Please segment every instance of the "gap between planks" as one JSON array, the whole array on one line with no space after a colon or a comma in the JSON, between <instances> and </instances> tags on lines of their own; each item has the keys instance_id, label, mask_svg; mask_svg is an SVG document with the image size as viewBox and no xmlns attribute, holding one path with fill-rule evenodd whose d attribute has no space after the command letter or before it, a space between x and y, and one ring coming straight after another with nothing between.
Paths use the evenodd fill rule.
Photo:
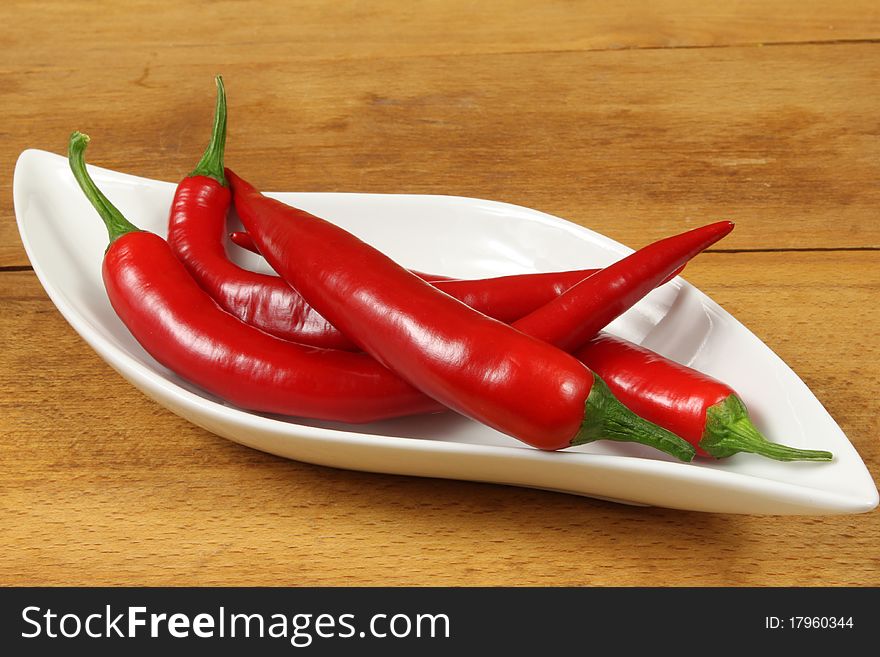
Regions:
<instances>
[{"instance_id":1,"label":"gap between planks","mask_svg":"<svg viewBox=\"0 0 880 657\"><path fill-rule=\"evenodd\" d=\"M739 42L731 43L707 44L655 45L631 45L573 48L496 51L492 51L468 53L449 53L441 55L402 55L397 57L452 56L484 56L530 54L600 53L642 51L671 50L729 49L742 48L769 47L818 46L851 45L880 44L880 37L867 38L812 40Z\"/></svg>"},{"instance_id":2,"label":"gap between planks","mask_svg":"<svg viewBox=\"0 0 880 657\"><path fill-rule=\"evenodd\" d=\"M469 52L456 52L372 55L341 55L316 58L320 61L339 62L360 61L372 59L398 60L405 59L463 57L476 57L522 55L564 54L571 53L602 53L669 50L733 49L740 48L852 45L880 44L880 37L868 37L868 38L773 41L740 42L712 44L650 45L633 45L569 48L541 48L514 50L485 50ZM288 42L254 41L228 42L225 47L247 47L257 45L283 45ZM211 44L197 43L179 43L176 47L195 49L215 47Z\"/></svg>"},{"instance_id":3,"label":"gap between planks","mask_svg":"<svg viewBox=\"0 0 880 657\"><path fill-rule=\"evenodd\" d=\"M864 247L794 247L743 249L710 249L703 252L705 254L732 254L755 253L799 253L820 252L824 253L829 252L867 252L880 251L880 247L866 246ZM0 273L12 273L17 272L34 271L31 265L14 265L12 266L0 266Z\"/></svg>"}]
</instances>

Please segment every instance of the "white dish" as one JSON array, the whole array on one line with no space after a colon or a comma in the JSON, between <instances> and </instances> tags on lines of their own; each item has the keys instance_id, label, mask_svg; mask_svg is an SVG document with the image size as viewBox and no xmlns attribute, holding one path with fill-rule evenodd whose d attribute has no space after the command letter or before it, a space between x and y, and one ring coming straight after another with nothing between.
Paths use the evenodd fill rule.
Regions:
<instances>
[{"instance_id":1,"label":"white dish","mask_svg":"<svg viewBox=\"0 0 880 657\"><path fill-rule=\"evenodd\" d=\"M780 463L744 453L722 461L675 462L656 451L636 445L600 442L551 454L539 451L453 413L355 426L258 415L231 407L193 387L154 361L134 340L111 309L101 282L101 260L108 240L103 225L75 183L65 157L29 149L17 161L14 180L14 204L22 241L39 280L64 317L104 360L149 397L196 424L239 443L285 457L328 466L377 472L482 481L540 488L637 504L716 512L775 514L863 513L878 505L878 492L863 462L844 434L806 386L768 347L704 294L679 278L655 291L613 324L610 330L728 382L741 394L760 430L795 447L833 451L833 463ZM485 200L438 196L313 193L284 193L271 195L335 221L408 266L447 275L470 277L603 266L632 251L597 233L531 209ZM97 184L132 222L163 236L174 185L90 167ZM240 251L236 257L246 266L263 267L258 257Z\"/></svg>"}]
</instances>

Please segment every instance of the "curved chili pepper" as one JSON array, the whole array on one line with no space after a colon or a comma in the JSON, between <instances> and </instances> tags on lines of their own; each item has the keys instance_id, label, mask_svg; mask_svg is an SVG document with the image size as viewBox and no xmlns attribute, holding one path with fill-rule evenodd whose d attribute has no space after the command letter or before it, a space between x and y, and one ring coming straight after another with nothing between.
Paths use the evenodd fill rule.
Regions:
<instances>
[{"instance_id":1,"label":"curved chili pepper","mask_svg":"<svg viewBox=\"0 0 880 657\"><path fill-rule=\"evenodd\" d=\"M488 316L509 323L519 319L539 308L563 293L574 285L596 273L600 269L584 269L558 272L512 275L480 279L457 279L411 270L415 274L448 294ZM231 241L244 248L258 254L258 250L247 232L237 231L229 234ZM333 348L356 349L355 345L343 337L335 338ZM292 336L278 335L306 344L313 344L311 335L298 336L292 328ZM192 241L208 238L217 230L210 229L191 236ZM684 271L685 265L681 265L660 284L668 282ZM328 331L338 332L325 320ZM248 314L232 311L235 315ZM274 280L269 285L273 286L278 283ZM214 298L223 305L222 300Z\"/></svg>"},{"instance_id":2,"label":"curved chili pepper","mask_svg":"<svg viewBox=\"0 0 880 657\"><path fill-rule=\"evenodd\" d=\"M681 436L695 446L698 455L721 458L741 452L750 452L778 460L789 461L799 460L826 461L832 458L829 452L796 449L767 441L750 420L745 405L729 386L697 371L669 360L644 348L605 333L601 333L573 354L605 380L613 393L628 407L639 415ZM543 325L535 323L524 329L541 332Z\"/></svg>"},{"instance_id":3,"label":"curved chili pepper","mask_svg":"<svg viewBox=\"0 0 880 657\"><path fill-rule=\"evenodd\" d=\"M234 231L229 233L229 238L231 242L244 249L259 255L259 251L250 236L246 231Z\"/></svg>"},{"instance_id":4,"label":"curved chili pepper","mask_svg":"<svg viewBox=\"0 0 880 657\"><path fill-rule=\"evenodd\" d=\"M259 251L249 234L245 231L233 231L228 234L230 241L239 247L259 255ZM414 274L430 282L441 281L458 280L450 277L422 272L415 270L409 270ZM195 239L199 236L193 235L192 238Z\"/></svg>"},{"instance_id":5,"label":"curved chili pepper","mask_svg":"<svg viewBox=\"0 0 880 657\"><path fill-rule=\"evenodd\" d=\"M827 461L833 457L829 452L796 449L768 441L752 423L744 404L731 387L713 378L670 360L645 348L601 331L598 335L573 354L604 379L615 396L637 414L669 430L694 445L698 456L721 458L741 452L748 452L783 461Z\"/></svg>"},{"instance_id":6,"label":"curved chili pepper","mask_svg":"<svg viewBox=\"0 0 880 657\"><path fill-rule=\"evenodd\" d=\"M201 175L188 177L179 184L172 203L169 220L168 241L173 251L200 285L225 309L243 321L271 334L294 342L326 348L358 350L352 342L310 307L301 296L280 278L248 271L230 261L222 241L226 214L230 201L221 166L216 171L196 169ZM588 270L553 274L528 275L511 286L512 277L469 282L459 281L440 281L443 277L424 274L419 275L432 280L445 291L481 311L505 321L516 319L546 302L594 271ZM222 80L218 81L214 131L206 153L222 153L225 145L226 98ZM220 184L206 183L206 177ZM222 161L215 157L215 164Z\"/></svg>"},{"instance_id":7,"label":"curved chili pepper","mask_svg":"<svg viewBox=\"0 0 880 657\"><path fill-rule=\"evenodd\" d=\"M570 352L583 344L670 276L684 263L732 231L734 224L729 221L721 221L660 240L603 269L592 277L576 285L565 293L514 323L517 329Z\"/></svg>"},{"instance_id":8,"label":"curved chili pepper","mask_svg":"<svg viewBox=\"0 0 880 657\"><path fill-rule=\"evenodd\" d=\"M573 354L604 379L615 396L637 414L682 437L695 446L697 455L721 458L741 452L748 452L783 461L805 460L812 461L827 461L833 457L829 452L796 449L768 441L753 424L741 399L729 386L713 378L663 357L647 349L606 333L601 333Z\"/></svg>"},{"instance_id":9,"label":"curved chili pepper","mask_svg":"<svg viewBox=\"0 0 880 657\"><path fill-rule=\"evenodd\" d=\"M255 273L239 267L230 261L222 241L224 222L219 212L213 210L211 203L229 203L225 197L202 202L196 212L190 206L190 197L200 192L182 184L176 193L169 219L168 243L200 285L225 309L243 321L274 335L296 342L327 348L357 350L356 345L311 308L294 289L278 277ZM507 322L521 318L598 270L590 270L500 277L475 281L453 281L436 275L413 272L434 284L440 289L486 315ZM238 232L231 235L232 240L247 249L259 252L248 233ZM222 84L218 84L217 104L215 117L226 114L226 99ZM224 132L214 132L208 151L223 150ZM663 282L680 273L685 259L679 265ZM641 286L642 296L660 282ZM619 301L608 298L606 306L620 308ZM630 294L630 305L640 298ZM594 319L602 317L601 313L594 313Z\"/></svg>"},{"instance_id":10,"label":"curved chili pepper","mask_svg":"<svg viewBox=\"0 0 880 657\"><path fill-rule=\"evenodd\" d=\"M203 188L199 181L188 179L178 187L172 205L169 220L168 241L173 251L196 280L220 306L243 321L271 334L294 342L325 348L356 351L358 347L310 306L299 293L279 277L253 272L240 267L230 260L223 243L226 216L216 206L229 207L228 193L215 192L211 187ZM499 277L471 281L445 279L441 276L414 272L438 288L488 316L507 322L517 319L555 298L565 290L597 271L588 269L562 272ZM225 95L218 88L218 114L225 111ZM216 149L223 134L214 134L210 149ZM247 244L250 236L238 239Z\"/></svg>"},{"instance_id":11,"label":"curved chili pepper","mask_svg":"<svg viewBox=\"0 0 880 657\"><path fill-rule=\"evenodd\" d=\"M655 242L617 262L582 279L562 293L564 287L585 271L529 275L530 280L543 281L553 286L547 295L551 300L526 315L534 306L531 299L516 306L508 306L509 313L496 312L494 318L514 322L513 326L521 332L570 351L586 341L655 288L678 275L690 259L728 234L735 225L729 221L721 221ZM241 215L243 211L250 212L250 221L258 221L263 210L277 218L278 230L283 232L283 220L295 222L298 217L317 218L304 211L264 196L246 182L227 169L232 181L235 205ZM515 277L501 277L484 281L503 289L513 300L516 296ZM448 281L432 285L447 292L459 285L466 286L474 281ZM458 298L479 309L480 304L460 294ZM555 283L552 277L558 275L569 278ZM287 262L288 269L295 263Z\"/></svg>"},{"instance_id":12,"label":"curved chili pepper","mask_svg":"<svg viewBox=\"0 0 880 657\"><path fill-rule=\"evenodd\" d=\"M828 461L833 458L831 452L797 449L768 441L752 423L745 405L731 387L709 376L663 357L647 349L606 333L601 333L574 354L604 379L616 397L637 414L670 430L695 446L698 455L722 458L741 452L749 452L780 461Z\"/></svg>"},{"instance_id":13,"label":"curved chili pepper","mask_svg":"<svg viewBox=\"0 0 880 657\"><path fill-rule=\"evenodd\" d=\"M216 213L177 212L175 203L170 214L168 240L173 250L199 284L226 310L243 321L271 334L294 342L326 348L356 351L358 347L309 305L298 292L278 276L256 273L240 267L230 260L222 242L226 218ZM507 276L470 280L457 280L420 272L412 272L439 289L488 316L507 322L517 319L555 298L567 289L599 270L593 269Z\"/></svg>"},{"instance_id":14,"label":"curved chili pepper","mask_svg":"<svg viewBox=\"0 0 880 657\"><path fill-rule=\"evenodd\" d=\"M431 396L454 410L541 449L554 450L601 439L641 442L688 461L695 453L692 445L633 414L611 395L602 380L568 354L479 313L428 284L340 227L264 196L238 176L227 170L238 215L269 264L320 312L371 355Z\"/></svg>"},{"instance_id":15,"label":"curved chili pepper","mask_svg":"<svg viewBox=\"0 0 880 657\"><path fill-rule=\"evenodd\" d=\"M198 286L161 237L140 230L125 219L96 186L88 174L83 156L89 138L77 131L70 136L69 163L79 185L106 225L110 242L105 254L101 273L112 307L141 345L160 362L188 380L244 408L300 416L358 422L439 409L436 403L399 379L364 354L304 348L262 332L227 314ZM559 364L543 362L537 373L551 375L558 386L557 412L550 414L552 432L566 431L569 400L573 400L588 412L568 441L558 444L558 448L602 438L642 442L686 460L693 459L694 448L680 438L635 416L613 397L601 380L565 353L533 340L535 351L555 356ZM502 324L468 310L480 321L501 326L515 340L531 340ZM195 175L222 187L214 176L206 176L200 164ZM536 446L548 448L547 433ZM435 296L459 304L446 295L434 291ZM521 423L518 416L507 421ZM421 280L402 270L416 281Z\"/></svg>"},{"instance_id":16,"label":"curved chili pepper","mask_svg":"<svg viewBox=\"0 0 880 657\"><path fill-rule=\"evenodd\" d=\"M69 159L75 178L107 226L110 243L104 257L102 275L112 307L135 338L155 359L185 379L242 408L280 414L357 423L419 413L445 410L440 404L428 398L365 354L326 350L300 346L267 334L227 314L198 286L162 238L140 230L125 219L94 184L85 169L84 154L88 137L76 131L70 138ZM187 192L179 202L179 211L224 212L222 198L230 193L218 180L223 166L215 167L223 153L207 153L203 163L181 185Z\"/></svg>"},{"instance_id":17,"label":"curved chili pepper","mask_svg":"<svg viewBox=\"0 0 880 657\"><path fill-rule=\"evenodd\" d=\"M795 449L768 442L751 422L744 404L729 386L696 371L668 360L648 350L607 334L601 334L575 354L584 362L606 378L613 392L637 413L682 436L695 446L698 454L719 458L746 451L781 460L828 460L832 455L827 452ZM630 273L639 265L643 268L637 276L630 278L629 290L623 284L624 299L618 307L619 312L627 309L627 299L633 299L645 290L644 281L662 274L676 248L691 248L678 236L645 248L625 262ZM544 332L544 339L555 339L546 333L546 327L553 327L553 323L536 321L535 317L548 317L546 309L518 325L528 331ZM703 233L710 237L717 229L724 234L730 230L723 223L690 232L690 238ZM239 233L232 239L252 250L257 250L247 233ZM565 335L565 323L557 323L556 339L572 339ZM605 312L593 313L599 316L596 322L607 322L610 316ZM559 301L566 300L570 307L572 303L570 294Z\"/></svg>"}]
</instances>

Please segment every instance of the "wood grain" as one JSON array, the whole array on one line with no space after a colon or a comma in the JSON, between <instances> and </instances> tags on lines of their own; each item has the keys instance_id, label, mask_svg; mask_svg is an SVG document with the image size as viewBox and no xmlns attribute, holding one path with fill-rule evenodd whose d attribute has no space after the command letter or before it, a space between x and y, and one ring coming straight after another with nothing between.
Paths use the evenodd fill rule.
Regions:
<instances>
[{"instance_id":1,"label":"wood grain","mask_svg":"<svg viewBox=\"0 0 880 657\"><path fill-rule=\"evenodd\" d=\"M10 584L325 584L880 585L880 556L875 550L880 514L815 518L748 517L636 508L557 494L490 485L355 473L287 461L232 444L183 421L142 396L99 360L59 316L29 271L0 275L0 295L5 307L0 328L8 346L0 351L0 435L0 491L0 582ZM880 312L873 300L880 283L880 253L709 254L691 264L687 277L745 322L797 371L841 425L875 474L880 467L878 407L880 358L876 349L866 348L865 336L880 324Z\"/></svg>"},{"instance_id":2,"label":"wood grain","mask_svg":"<svg viewBox=\"0 0 880 657\"><path fill-rule=\"evenodd\" d=\"M646 509L511 487L347 472L287 461L232 444L185 422L142 396L101 361L60 317L28 268L14 223L11 172L20 150L30 147L61 152L74 127L92 133L91 162L150 177L174 181L190 170L207 141L215 72L224 73L230 96L229 163L267 189L459 194L522 203L591 227L634 246L720 216L737 220L736 232L688 268L687 276L751 328L796 370L842 426L875 476L880 472L880 356L872 343L880 325L880 229L875 214L880 202L880 6L874 0L705 3L700 0L609 2L431 0L424 2L136 2L120 4L57 1L0 4L0 165L8 174L0 180L0 560L0 584L359 584L880 585L879 513L841 517L764 518Z\"/></svg>"},{"instance_id":3,"label":"wood grain","mask_svg":"<svg viewBox=\"0 0 880 657\"><path fill-rule=\"evenodd\" d=\"M95 138L90 157L108 167L172 181L188 172L205 145L212 107L211 75L225 73L231 105L228 163L268 189L290 190L440 193L494 198L542 209L632 243L720 217L736 219L740 227L724 244L729 248L879 247L880 233L874 212L880 203L880 187L863 182L880 179L880 78L876 43L863 42L785 46L593 51L563 45L549 51L538 27L528 28L532 47L498 52L506 28L473 37L482 48L426 47L414 36L387 39L402 51L339 54L323 41L306 55L278 44L279 34L314 35L336 15L326 5L305 7L307 30L272 19L266 39L242 22L221 19L242 7L236 3L212 3L208 15L223 47L208 47L213 31L192 29L173 6L169 14L142 9L128 14L89 14L89 30L66 30L63 40L51 39L83 6L69 2L46 17L38 4L19 7L14 22L34 28L7 35L12 55L1 67L0 110L5 119L0 145L0 165L10 172L20 151L30 147L62 152L71 129L83 129ZM857 24L879 37L876 12L857 2L839 9L779 12L774 19L762 12L706 18L688 4L669 15L687 17L727 44L726 29L749 24L743 43L763 43L762 29L802 24L789 16L812 16L808 24L836 23ZM4 202L0 212L0 267L28 264L13 223L10 176L0 181ZM359 38L348 38L349 23L339 23L340 35L326 43L365 44L384 19L357 5L370 16ZM556 6L539 12L549 33L588 12ZM653 27L650 33L664 40L667 30L648 10L606 20ZM436 23L450 20L442 3L434 6ZM395 30L415 29L416 19L392 24ZM637 28L623 42L646 44ZM427 30L443 44L443 30ZM544 3L520 4L531 12ZM600 25L584 33L607 34ZM793 27L793 40L808 38Z\"/></svg>"},{"instance_id":4,"label":"wood grain","mask_svg":"<svg viewBox=\"0 0 880 657\"><path fill-rule=\"evenodd\" d=\"M880 38L880 8L870 0L830 3L819 0L741 0L725 3L709 3L699 0L631 0L620 2L606 0L527 2L520 0L495 0L486 4L467 0L421 0L417 3L403 3L392 0L345 0L329 3L321 0L264 2L195 0L185 3L149 0L136 0L119 7L103 3L13 0L3 4L4 25L16 27L5 34L4 43L36 65L69 67L79 58L110 66L160 49L174 49L181 63L272 57L278 59L344 59L602 49L697 47L824 41L868 40ZM63 51L69 59L57 57Z\"/></svg>"}]
</instances>

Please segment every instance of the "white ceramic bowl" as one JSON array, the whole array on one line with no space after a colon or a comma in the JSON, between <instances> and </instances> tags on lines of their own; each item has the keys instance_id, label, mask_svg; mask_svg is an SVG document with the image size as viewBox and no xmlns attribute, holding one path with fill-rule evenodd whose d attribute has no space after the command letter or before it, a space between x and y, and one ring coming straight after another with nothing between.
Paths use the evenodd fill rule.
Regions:
<instances>
[{"instance_id":1,"label":"white ceramic bowl","mask_svg":"<svg viewBox=\"0 0 880 657\"><path fill-rule=\"evenodd\" d=\"M601 442L553 453L542 452L452 413L355 426L260 415L234 408L186 383L156 362L138 345L110 307L101 279L101 259L107 243L105 228L71 176L65 157L30 149L22 153L15 168L14 203L21 238L37 276L60 312L105 361L152 399L195 424L242 444L293 459L347 469L492 482L540 488L632 503L705 511L774 514L864 513L878 505L878 492L863 462L842 431L796 374L752 333L700 291L678 278L652 293L610 327L611 331L723 380L737 389L762 432L795 447L830 450L836 455L832 463L780 463L744 453L721 461L700 460L686 465L640 445ZM446 275L472 277L605 266L632 250L594 232L530 209L497 202L445 196L285 193L271 195L342 225L407 266ZM164 236L174 185L90 167L97 184L134 224ZM239 262L258 269L265 266L257 255L238 252Z\"/></svg>"}]
</instances>

